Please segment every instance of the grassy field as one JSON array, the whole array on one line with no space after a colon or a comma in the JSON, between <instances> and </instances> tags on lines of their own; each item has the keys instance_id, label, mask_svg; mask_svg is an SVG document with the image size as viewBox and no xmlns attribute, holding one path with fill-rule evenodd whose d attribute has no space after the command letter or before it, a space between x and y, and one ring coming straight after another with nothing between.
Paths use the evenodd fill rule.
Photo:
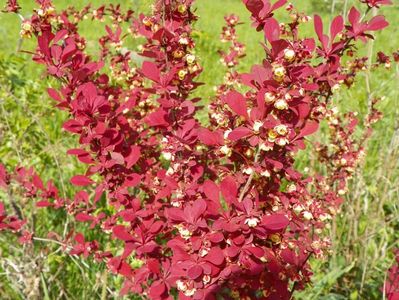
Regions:
<instances>
[{"instance_id":1,"label":"grassy field","mask_svg":"<svg viewBox=\"0 0 399 300\"><path fill-rule=\"evenodd\" d=\"M313 284L297 295L297 299L381 299L381 289L385 274L392 261L392 249L399 246L399 98L399 65L393 64L391 70L376 70L369 79L368 88L365 75L360 75L353 89L341 91L333 100L343 111L358 111L361 117L367 110L367 100L370 94L385 99L378 105L385 118L375 126L375 132L369 144L366 160L354 177L344 206L328 232L332 239L333 246L330 257L321 262L313 262L315 273ZM24 40L21 47L19 39L19 21L16 16L0 14L0 162L10 166L18 164L33 166L47 179L53 178L66 194L71 193L65 180L82 167L64 153L77 141L58 129L67 115L54 109L44 89L56 83L43 76L43 69L32 63L28 54L16 52L18 48L30 50L33 43ZM115 299L121 282L119 278L104 276L103 266L84 262L55 251L49 244L42 251L43 244L21 249L10 244L7 236L0 236L0 299L22 299L30 293L32 299ZM240 0L197 0L197 12L200 18L196 26L197 48L204 70L200 80L206 84L195 93L206 103L213 95L212 86L221 83L225 70L219 62L217 51L225 46L219 42L219 34L224 21L223 16L229 13L238 14L244 23L238 30L240 41L247 45L247 54L238 71L247 71L252 64L261 62L263 51L259 43L263 37L251 28L248 15ZM399 0L394 0L394 6L382 9L392 26L377 36L372 48L362 48L363 54L382 52L391 53L399 48ZM318 13L327 23L331 18L332 12L337 13L344 9L343 0L296 0L292 2L310 14ZM41 210L36 218L49 220L38 223L36 230L44 234L51 226L53 231L63 232L66 216L62 213L48 213ZM104 28L100 25L94 27L86 21L83 25L83 34L92 40L104 33ZM126 7L132 7L140 11L147 11L149 0L116 1ZM55 0L54 5L59 9L72 5L82 7L90 1L68 0ZM22 14L27 16L34 5L32 0L19 1L23 9ZM300 168L312 160L311 152L305 150ZM310 35L313 29L310 23L306 32ZM94 7L105 1L93 0ZM33 203L24 203L28 208Z\"/></svg>"}]
</instances>

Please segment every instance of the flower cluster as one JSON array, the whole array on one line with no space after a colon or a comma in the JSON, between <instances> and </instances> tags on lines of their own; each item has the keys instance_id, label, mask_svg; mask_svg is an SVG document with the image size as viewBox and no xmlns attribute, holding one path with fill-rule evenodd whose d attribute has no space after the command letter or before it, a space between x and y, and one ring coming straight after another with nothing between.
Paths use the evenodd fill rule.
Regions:
<instances>
[{"instance_id":1,"label":"flower cluster","mask_svg":"<svg viewBox=\"0 0 399 300\"><path fill-rule=\"evenodd\" d=\"M223 27L220 36L220 40L225 43L226 42L230 42L231 44L229 48L228 54L222 51L220 53L221 57L221 61L226 67L232 68L238 65L238 59L245 56L245 45L239 42L238 39L235 27L240 24L239 21L239 17L233 14L234 15L225 16L226 26Z\"/></svg>"},{"instance_id":2,"label":"flower cluster","mask_svg":"<svg viewBox=\"0 0 399 300\"><path fill-rule=\"evenodd\" d=\"M326 35L320 16L313 16L317 39L300 37L301 24L312 19L289 5L285 8L291 18L290 23L279 23L274 17L274 11L285 5L285 0L272 4L267 0L244 0L257 31L263 31L265 58L244 75L229 70L226 83L220 87L211 107L210 126L203 126L195 117L199 107L194 104L201 99L191 97L192 93L200 84L195 79L203 71L195 52L192 26L197 18L192 9L193 0L156 1L151 14L135 16L131 11L124 13L119 6L103 6L93 11L89 6L80 11L70 9L57 13L49 0L38 0L40 5L31 18L23 22L21 35L36 37L38 46L33 57L34 61L45 66L47 74L59 80L61 87L47 91L58 107L69 112L70 119L64 123L63 129L79 137L79 147L67 151L88 167L86 173L71 177L71 184L80 189L71 199L63 198L51 181L45 185L32 170L16 169L16 179L26 190L27 196L38 199L37 206L66 210L79 222L83 222L107 240L117 241L114 248L108 249L97 240L89 241L80 233L74 236L71 253L105 262L110 271L126 278L121 293L138 293L150 299L170 299L178 294L179 299L289 299L295 290L303 288L310 279L311 271L308 261L311 256L321 257L331 244L323 235L323 229L342 201L340 195L362 150L351 148L348 139L356 125L352 113L344 117L351 125L343 129L330 104L331 98L341 85L352 80L359 69L345 66L341 58L347 55L356 56L355 40L367 41L373 32L389 25L381 15L366 21L354 7L349 14L349 23L345 25L343 16L335 17ZM325 155L326 159L333 160L333 177L338 187L329 189L321 176L306 176L295 169L296 154L306 147L305 138L316 132L322 120L327 120L337 133L336 141L345 151ZM99 41L100 49L97 60L86 53L87 40L79 34L79 21L90 16L95 20L104 21L108 16L112 24L105 27L106 33ZM236 40L235 26L239 23L237 16L227 16L221 39L232 43L229 54L222 53L223 61L230 69L244 53L244 46ZM145 40L136 52L129 49L125 39L139 36ZM367 1L369 6L377 6L390 1ZM128 33L124 33L122 23L129 23Z\"/></svg>"}]
</instances>

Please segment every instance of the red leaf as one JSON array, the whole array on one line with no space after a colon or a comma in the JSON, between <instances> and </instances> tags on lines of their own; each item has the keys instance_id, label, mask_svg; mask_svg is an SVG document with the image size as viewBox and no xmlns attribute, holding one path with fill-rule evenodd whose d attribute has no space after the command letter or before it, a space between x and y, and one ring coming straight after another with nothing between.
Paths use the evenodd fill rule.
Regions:
<instances>
[{"instance_id":1,"label":"red leaf","mask_svg":"<svg viewBox=\"0 0 399 300\"><path fill-rule=\"evenodd\" d=\"M44 207L49 207L53 205L53 204L46 200L42 200L44 201L40 201L36 202L36 206L39 207L43 208ZM0 215L1 217L1 213Z\"/></svg>"},{"instance_id":2,"label":"red leaf","mask_svg":"<svg viewBox=\"0 0 399 300\"><path fill-rule=\"evenodd\" d=\"M84 244L85 240L84 236L82 235L84 234L79 233L78 232L74 238L76 242L80 244Z\"/></svg>"},{"instance_id":3,"label":"red leaf","mask_svg":"<svg viewBox=\"0 0 399 300\"><path fill-rule=\"evenodd\" d=\"M368 24L367 29L371 31L376 31L381 30L388 26L390 24L385 20L384 16L375 16L370 20Z\"/></svg>"},{"instance_id":4,"label":"red leaf","mask_svg":"<svg viewBox=\"0 0 399 300\"><path fill-rule=\"evenodd\" d=\"M129 175L124 182L123 186L126 187L133 187L137 186L140 182L141 180L141 176L139 174L135 173L130 175Z\"/></svg>"},{"instance_id":5,"label":"red leaf","mask_svg":"<svg viewBox=\"0 0 399 300\"><path fill-rule=\"evenodd\" d=\"M0 203L0 217L7 215L6 214L4 205L1 201Z\"/></svg>"},{"instance_id":6,"label":"red leaf","mask_svg":"<svg viewBox=\"0 0 399 300\"><path fill-rule=\"evenodd\" d=\"M158 282L160 283L156 283L152 284L149 293L151 298L154 299L158 299L165 293L167 289L166 285L162 282ZM163 298L162 296L161 298Z\"/></svg>"},{"instance_id":7,"label":"red leaf","mask_svg":"<svg viewBox=\"0 0 399 300\"><path fill-rule=\"evenodd\" d=\"M139 159L141 154L140 147L138 146L132 146L129 154L125 159L127 165L126 166L127 168L131 168Z\"/></svg>"},{"instance_id":8,"label":"red leaf","mask_svg":"<svg viewBox=\"0 0 399 300\"><path fill-rule=\"evenodd\" d=\"M264 256L265 252L262 248L254 247L250 247L248 250L256 257L260 258Z\"/></svg>"},{"instance_id":9,"label":"red leaf","mask_svg":"<svg viewBox=\"0 0 399 300\"><path fill-rule=\"evenodd\" d=\"M152 62L146 61L145 61L142 66L142 68L141 70L144 76L153 81L158 82L160 81L160 72L156 64Z\"/></svg>"},{"instance_id":10,"label":"red leaf","mask_svg":"<svg viewBox=\"0 0 399 300\"><path fill-rule=\"evenodd\" d=\"M182 210L177 208L172 207L172 208L167 209L166 213L168 218L169 218L173 221L185 221Z\"/></svg>"},{"instance_id":11,"label":"red leaf","mask_svg":"<svg viewBox=\"0 0 399 300\"><path fill-rule=\"evenodd\" d=\"M51 88L48 88L47 90L50 97L58 102L62 102L63 100L62 98L56 90Z\"/></svg>"},{"instance_id":12,"label":"red leaf","mask_svg":"<svg viewBox=\"0 0 399 300\"><path fill-rule=\"evenodd\" d=\"M258 14L261 9L262 9L264 5L261 0L245 0L245 4L247 8L250 12L254 14Z\"/></svg>"},{"instance_id":13,"label":"red leaf","mask_svg":"<svg viewBox=\"0 0 399 300\"><path fill-rule=\"evenodd\" d=\"M82 125L77 121L72 119L67 121L63 124L63 128L68 131L74 133L81 133L82 129Z\"/></svg>"},{"instance_id":14,"label":"red leaf","mask_svg":"<svg viewBox=\"0 0 399 300\"><path fill-rule=\"evenodd\" d=\"M125 227L126 226L121 225L117 225L113 227L113 233L115 237L121 240L126 241L131 241L133 238L127 231Z\"/></svg>"},{"instance_id":15,"label":"red leaf","mask_svg":"<svg viewBox=\"0 0 399 300\"><path fill-rule=\"evenodd\" d=\"M278 40L280 36L280 27L278 21L273 18L269 18L265 20L264 29L265 36L267 40L271 43L274 41Z\"/></svg>"},{"instance_id":16,"label":"red leaf","mask_svg":"<svg viewBox=\"0 0 399 300\"><path fill-rule=\"evenodd\" d=\"M218 247L213 247L208 253L205 258L207 261L215 265L222 265L225 259L223 251Z\"/></svg>"},{"instance_id":17,"label":"red leaf","mask_svg":"<svg viewBox=\"0 0 399 300\"><path fill-rule=\"evenodd\" d=\"M111 152L110 155L112 159L116 164L123 165L125 160L124 159L123 155L121 153L115 152Z\"/></svg>"},{"instance_id":18,"label":"red leaf","mask_svg":"<svg viewBox=\"0 0 399 300\"><path fill-rule=\"evenodd\" d=\"M188 277L194 280L198 279L203 273L203 269L202 267L198 265L194 265L194 266L189 269L188 269L187 273Z\"/></svg>"},{"instance_id":19,"label":"red leaf","mask_svg":"<svg viewBox=\"0 0 399 300\"><path fill-rule=\"evenodd\" d=\"M230 91L225 97L225 101L233 111L234 112L238 115L242 116L247 119L248 119L248 117L246 101L243 95L235 91Z\"/></svg>"},{"instance_id":20,"label":"red leaf","mask_svg":"<svg viewBox=\"0 0 399 300\"><path fill-rule=\"evenodd\" d=\"M230 176L226 176L221 183L221 191L224 198L228 203L232 203L236 200L238 192L238 190L236 182L234 178Z\"/></svg>"},{"instance_id":21,"label":"red leaf","mask_svg":"<svg viewBox=\"0 0 399 300\"><path fill-rule=\"evenodd\" d=\"M209 236L209 240L213 243L219 243L223 241L224 239L224 237L222 233L218 232L216 233L214 233Z\"/></svg>"},{"instance_id":22,"label":"red leaf","mask_svg":"<svg viewBox=\"0 0 399 300\"><path fill-rule=\"evenodd\" d=\"M80 222L86 222L93 221L93 217L87 214L83 213L78 213L75 217L76 220Z\"/></svg>"},{"instance_id":23,"label":"red leaf","mask_svg":"<svg viewBox=\"0 0 399 300\"><path fill-rule=\"evenodd\" d=\"M94 203L98 202L100 199L104 191L104 187L103 184L98 185L95 189L94 202Z\"/></svg>"},{"instance_id":24,"label":"red leaf","mask_svg":"<svg viewBox=\"0 0 399 300\"><path fill-rule=\"evenodd\" d=\"M165 127L169 125L170 124L166 121L167 113L162 109L160 109L152 113L146 117L146 122L151 126L163 126Z\"/></svg>"},{"instance_id":25,"label":"red leaf","mask_svg":"<svg viewBox=\"0 0 399 300\"><path fill-rule=\"evenodd\" d=\"M61 40L62 39L64 39L68 33L68 30L64 29L63 29L59 31L58 31L54 37L53 41L52 41L54 44Z\"/></svg>"},{"instance_id":26,"label":"red leaf","mask_svg":"<svg viewBox=\"0 0 399 300\"><path fill-rule=\"evenodd\" d=\"M43 182L40 177L36 174L34 174L32 180L32 182L36 188L40 190L44 190L45 189L44 186Z\"/></svg>"},{"instance_id":27,"label":"red leaf","mask_svg":"<svg viewBox=\"0 0 399 300\"><path fill-rule=\"evenodd\" d=\"M5 188L7 187L7 172L5 168L1 163L0 166L0 187Z\"/></svg>"},{"instance_id":28,"label":"red leaf","mask_svg":"<svg viewBox=\"0 0 399 300\"><path fill-rule=\"evenodd\" d=\"M281 214L274 214L276 215L272 215L264 216L262 219L262 223L265 228L272 231L281 231L285 229L288 226L289 222L289 221L285 215Z\"/></svg>"},{"instance_id":29,"label":"red leaf","mask_svg":"<svg viewBox=\"0 0 399 300\"><path fill-rule=\"evenodd\" d=\"M206 180L203 185L203 189L206 196L211 200L215 202L218 202L219 200L219 188L213 181L207 180Z\"/></svg>"},{"instance_id":30,"label":"red leaf","mask_svg":"<svg viewBox=\"0 0 399 300\"><path fill-rule=\"evenodd\" d=\"M71 155L75 155L81 162L88 164L93 163L94 161L90 155L90 153L84 150L80 149L71 149L67 151L67 154Z\"/></svg>"},{"instance_id":31,"label":"red leaf","mask_svg":"<svg viewBox=\"0 0 399 300\"><path fill-rule=\"evenodd\" d=\"M280 0L278 1L272 5L272 6L271 10L274 11L281 7L287 3L287 0Z\"/></svg>"},{"instance_id":32,"label":"red leaf","mask_svg":"<svg viewBox=\"0 0 399 300\"><path fill-rule=\"evenodd\" d=\"M323 23L321 17L318 15L314 15L314 25L315 31L320 41L323 41Z\"/></svg>"},{"instance_id":33,"label":"red leaf","mask_svg":"<svg viewBox=\"0 0 399 300\"><path fill-rule=\"evenodd\" d=\"M352 25L357 24L360 19L360 12L354 7L352 7L349 13L348 18L349 21Z\"/></svg>"},{"instance_id":34,"label":"red leaf","mask_svg":"<svg viewBox=\"0 0 399 300\"><path fill-rule=\"evenodd\" d=\"M124 261L122 261L119 270L118 268L118 273L126 277L131 276L132 272L132 270L129 264L128 264Z\"/></svg>"},{"instance_id":35,"label":"red leaf","mask_svg":"<svg viewBox=\"0 0 399 300\"><path fill-rule=\"evenodd\" d=\"M317 122L313 121L308 121L297 136L292 140L294 141L300 139L306 136L310 135L314 133L318 130L319 126L319 125Z\"/></svg>"},{"instance_id":36,"label":"red leaf","mask_svg":"<svg viewBox=\"0 0 399 300\"><path fill-rule=\"evenodd\" d=\"M198 136L201 141L202 142L206 145L211 146L216 146L224 144L223 135L220 131L213 131L213 132L205 128L203 128L199 130L199 132Z\"/></svg>"},{"instance_id":37,"label":"red leaf","mask_svg":"<svg viewBox=\"0 0 399 300\"><path fill-rule=\"evenodd\" d=\"M332 22L330 29L331 41L335 41L334 40L338 33L342 32L342 31L344 28L344 20L342 16L336 16Z\"/></svg>"},{"instance_id":38,"label":"red leaf","mask_svg":"<svg viewBox=\"0 0 399 300\"><path fill-rule=\"evenodd\" d=\"M187 210L188 211L191 218L190 222L191 221L194 222L200 218L204 213L206 211L207 205L204 199L197 199L193 204L191 208ZM186 213L186 209L185 208L185 213ZM186 208L188 208L187 206Z\"/></svg>"},{"instance_id":39,"label":"red leaf","mask_svg":"<svg viewBox=\"0 0 399 300\"><path fill-rule=\"evenodd\" d=\"M73 176L70 181L73 185L78 186L86 186L91 184L95 182L86 176L82 175L75 175L77 176Z\"/></svg>"},{"instance_id":40,"label":"red leaf","mask_svg":"<svg viewBox=\"0 0 399 300\"><path fill-rule=\"evenodd\" d=\"M229 133L228 138L232 141L237 141L244 137L248 136L253 133L252 132L249 128L243 126L236 128L231 132Z\"/></svg>"}]
</instances>

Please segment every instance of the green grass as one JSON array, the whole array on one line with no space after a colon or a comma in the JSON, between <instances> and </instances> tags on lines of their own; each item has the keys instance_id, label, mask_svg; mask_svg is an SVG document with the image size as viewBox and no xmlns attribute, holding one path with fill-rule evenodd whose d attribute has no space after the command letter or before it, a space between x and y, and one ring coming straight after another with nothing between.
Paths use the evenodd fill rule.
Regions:
<instances>
[{"instance_id":1,"label":"green grass","mask_svg":"<svg viewBox=\"0 0 399 300\"><path fill-rule=\"evenodd\" d=\"M313 284L298 296L299 299L381 299L380 290L385 272L391 262L391 248L398 246L399 234L398 188L399 184L399 125L398 121L399 69L394 63L391 70L377 70L372 73L370 90L373 96L386 98L378 105L385 116L383 120L374 126L375 132L368 146L368 154L362 167L353 179L346 202L328 234L331 236L333 246L331 256L322 261L313 262L315 273ZM64 182L65 194L72 195L66 179L82 168L75 160L64 153L76 144L76 139L58 129L67 116L52 107L53 104L44 91L47 86L55 85L55 82L43 76L43 68L31 63L29 54L17 52L19 45L19 19L14 15L0 14L0 162L10 165L21 164L34 167L47 179L52 179L60 186ZM10 236L0 236L0 299L24 299L24 289L17 290L15 284L18 275L33 282L24 282L25 286L38 293L38 299L57 299L60 294L62 299L99 299L105 287L108 297L114 299L121 283L119 278L108 276L106 286L102 272L104 266L88 262L87 266L83 261L54 252L55 246L43 243L21 250L15 249ZM203 98L203 103L208 103L214 94L213 87L221 82L226 70L219 61L218 50L227 46L219 43L219 33L224 23L223 16L230 13L238 14L244 23L238 30L240 41L247 45L247 53L238 70L245 73L253 63L260 63L264 54L261 46L262 36L251 27L248 14L240 0L226 0L220 1L202 0L197 3L197 13L201 16L196 26L197 53L205 70L199 79L206 84L199 88L195 95ZM351 90L343 90L332 100L344 111L358 111L361 117L366 113L368 97L365 74L361 74ZM399 49L399 39L397 32L399 17L399 2L393 6L382 9L392 26L376 37L372 53L382 51L389 53ZM37 231L45 236L49 229L62 233L65 214L41 211L37 218L47 222L38 222ZM311 15L318 12L327 23L331 18L331 1L313 0L297 0L293 2ZM82 24L82 34L93 41L105 32L102 24L92 25L89 21ZM133 7L138 11L148 10L149 0L107 1L112 3L120 2L126 7ZM8 260L12 256L19 258L22 265L39 264L35 267L29 267L24 272L9 274L12 269ZM58 9L71 5L84 6L88 1L68 0L57 0L53 2ZM24 0L19 2L23 8L22 14L27 16L34 6L34 0ZM311 162L312 156L308 149L302 153L300 168ZM25 50L32 50L33 42L24 39L21 48ZM336 0L336 12L343 8L342 1ZM310 23L303 34L312 34L313 30ZM91 1L96 7L105 1ZM359 44L364 54L368 53L363 45ZM135 47L135 42L129 42L131 47Z\"/></svg>"}]
</instances>

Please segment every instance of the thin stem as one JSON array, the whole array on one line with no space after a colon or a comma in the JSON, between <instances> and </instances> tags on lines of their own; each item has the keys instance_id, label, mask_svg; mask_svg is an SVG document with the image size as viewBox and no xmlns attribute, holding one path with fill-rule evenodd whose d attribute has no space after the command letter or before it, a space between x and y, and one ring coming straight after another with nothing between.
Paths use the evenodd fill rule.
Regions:
<instances>
[{"instance_id":1,"label":"thin stem","mask_svg":"<svg viewBox=\"0 0 399 300\"><path fill-rule=\"evenodd\" d=\"M254 170L250 175L239 197L238 201L241 202L242 202L243 199L251 184L254 176ZM255 163L257 163L259 159L260 153L260 147L258 147L255 155L254 162Z\"/></svg>"}]
</instances>

